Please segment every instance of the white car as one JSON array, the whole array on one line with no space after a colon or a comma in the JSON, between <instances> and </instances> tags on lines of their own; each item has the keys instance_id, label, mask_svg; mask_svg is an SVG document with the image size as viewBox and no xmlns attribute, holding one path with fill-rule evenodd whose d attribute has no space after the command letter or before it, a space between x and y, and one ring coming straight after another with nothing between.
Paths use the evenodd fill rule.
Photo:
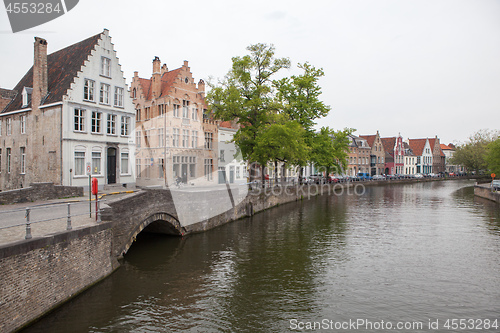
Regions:
<instances>
[{"instance_id":1,"label":"white car","mask_svg":"<svg viewBox=\"0 0 500 333\"><path fill-rule=\"evenodd\" d=\"M420 179L420 178L424 178L424 176L422 174L418 173L416 175L415 173L415 178Z\"/></svg>"}]
</instances>

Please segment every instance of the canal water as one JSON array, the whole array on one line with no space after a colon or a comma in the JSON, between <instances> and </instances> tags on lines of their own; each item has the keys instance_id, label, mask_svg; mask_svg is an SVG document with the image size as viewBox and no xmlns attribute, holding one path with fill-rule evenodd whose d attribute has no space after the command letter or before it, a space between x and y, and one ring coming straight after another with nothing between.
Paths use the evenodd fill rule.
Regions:
<instances>
[{"instance_id":1,"label":"canal water","mask_svg":"<svg viewBox=\"0 0 500 333\"><path fill-rule=\"evenodd\" d=\"M386 325L392 325L391 332L469 332L480 325L484 328L491 324L490 331L495 333L494 320L500 320L500 210L498 205L473 196L472 181L444 181L429 183L368 187L363 195L322 196L296 203L287 204L223 226L202 234L192 235L183 239L143 234L129 251L122 266L113 275L66 304L23 332L271 332L320 331L327 328L331 331L352 331L390 331ZM452 325L451 319L468 319ZM460 329L459 323L467 325L467 329Z\"/></svg>"}]
</instances>

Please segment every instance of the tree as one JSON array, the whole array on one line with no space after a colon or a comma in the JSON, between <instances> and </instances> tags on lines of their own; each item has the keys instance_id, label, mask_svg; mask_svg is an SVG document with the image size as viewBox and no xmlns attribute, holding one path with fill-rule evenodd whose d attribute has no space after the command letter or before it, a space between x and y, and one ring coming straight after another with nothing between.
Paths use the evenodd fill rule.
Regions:
<instances>
[{"instance_id":1,"label":"tree","mask_svg":"<svg viewBox=\"0 0 500 333\"><path fill-rule=\"evenodd\" d=\"M211 89L206 98L210 109L214 111L216 117L223 120L238 120L240 128L234 137L234 141L240 148L243 158L250 162L263 161L265 156L259 156L255 149L258 142L258 138L264 127L269 125L269 120L272 114L277 112L280 107L275 98L272 82L273 75L282 69L290 67L290 62L288 58L274 58L275 49L273 45L259 43L248 47L249 55L232 58L232 68L223 81L217 86L209 83ZM255 176L251 171L251 181Z\"/></svg>"},{"instance_id":2,"label":"tree","mask_svg":"<svg viewBox=\"0 0 500 333\"><path fill-rule=\"evenodd\" d=\"M347 128L341 131L335 131L327 127L322 127L319 132L315 134L312 147L310 159L316 167L324 169L327 176L331 173L332 169L337 170L337 172L346 168L347 160L347 151L349 143L348 135L353 133L354 129Z\"/></svg>"},{"instance_id":3,"label":"tree","mask_svg":"<svg viewBox=\"0 0 500 333\"><path fill-rule=\"evenodd\" d=\"M496 174L500 177L500 139L497 139L487 145L487 151L486 160L488 167L490 171Z\"/></svg>"},{"instance_id":4,"label":"tree","mask_svg":"<svg viewBox=\"0 0 500 333\"><path fill-rule=\"evenodd\" d=\"M456 150L450 162L453 164L464 166L466 169L477 172L488 169L488 165L486 161L487 149L488 144L489 144L498 138L498 132L483 129L471 135L466 143L457 146Z\"/></svg>"}]
</instances>

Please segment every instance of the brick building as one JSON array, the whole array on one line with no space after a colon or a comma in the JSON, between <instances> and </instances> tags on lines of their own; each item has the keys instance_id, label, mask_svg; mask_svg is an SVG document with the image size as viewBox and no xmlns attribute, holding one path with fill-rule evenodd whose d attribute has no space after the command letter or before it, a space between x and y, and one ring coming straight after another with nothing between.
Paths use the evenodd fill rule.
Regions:
<instances>
[{"instance_id":1,"label":"brick building","mask_svg":"<svg viewBox=\"0 0 500 333\"><path fill-rule=\"evenodd\" d=\"M361 137L350 135L348 137L350 141L349 145L348 156L348 164L346 174L350 176L355 176L358 172L366 173L370 173L370 154L371 148L368 144L367 140Z\"/></svg>"},{"instance_id":2,"label":"brick building","mask_svg":"<svg viewBox=\"0 0 500 333\"><path fill-rule=\"evenodd\" d=\"M385 166L384 168L385 163L384 161L385 157L385 153L382 142L380 136L379 131L374 135L361 135L360 137L366 140L371 149L370 154L370 176L377 175L382 175L384 172Z\"/></svg>"},{"instance_id":3,"label":"brick building","mask_svg":"<svg viewBox=\"0 0 500 333\"><path fill-rule=\"evenodd\" d=\"M33 182L51 182L64 185L88 186L87 169L103 184L123 183L130 184L135 182L132 172L134 149L132 130L135 114L131 101L128 95L124 77L107 29L103 32L51 54L47 56L47 41L35 36L34 51L34 64L16 86L10 102L0 111L0 189L4 190L24 187Z\"/></svg>"},{"instance_id":4,"label":"brick building","mask_svg":"<svg viewBox=\"0 0 500 333\"><path fill-rule=\"evenodd\" d=\"M168 70L166 64L161 65L160 59L156 56L153 61L153 69L151 79L139 78L138 72L134 73L131 85L131 95L136 111L136 130L135 134L137 146L136 165L137 184L141 186L160 185L169 184L179 176L184 183L205 184L217 184L218 122L207 113L205 101L205 84L202 79L196 84L186 60L181 68Z\"/></svg>"},{"instance_id":5,"label":"brick building","mask_svg":"<svg viewBox=\"0 0 500 333\"><path fill-rule=\"evenodd\" d=\"M397 137L381 138L385 154L385 169L384 174L388 175L403 174L404 164L404 153L403 140L400 134Z\"/></svg>"}]
</instances>

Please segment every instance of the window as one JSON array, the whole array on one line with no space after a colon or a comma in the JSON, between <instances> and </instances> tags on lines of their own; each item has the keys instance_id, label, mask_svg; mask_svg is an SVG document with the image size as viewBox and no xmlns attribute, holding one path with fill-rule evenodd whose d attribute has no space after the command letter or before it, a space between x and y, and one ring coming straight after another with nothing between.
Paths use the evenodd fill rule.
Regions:
<instances>
[{"instance_id":1,"label":"window","mask_svg":"<svg viewBox=\"0 0 500 333\"><path fill-rule=\"evenodd\" d=\"M185 100L183 100L183 118L189 118L189 101Z\"/></svg>"},{"instance_id":2,"label":"window","mask_svg":"<svg viewBox=\"0 0 500 333\"><path fill-rule=\"evenodd\" d=\"M212 174L213 164L213 160L211 159L205 159L204 162L204 175L207 180L212 180Z\"/></svg>"},{"instance_id":3,"label":"window","mask_svg":"<svg viewBox=\"0 0 500 333\"><path fill-rule=\"evenodd\" d=\"M166 112L166 105L164 104L160 104L159 106L158 104L159 116L164 116Z\"/></svg>"},{"instance_id":4,"label":"window","mask_svg":"<svg viewBox=\"0 0 500 333\"><path fill-rule=\"evenodd\" d=\"M91 127L91 132L94 133L101 133L102 114L101 112L93 111L92 110Z\"/></svg>"},{"instance_id":5,"label":"window","mask_svg":"<svg viewBox=\"0 0 500 333\"><path fill-rule=\"evenodd\" d=\"M142 121L141 120L141 111L140 109L136 109L136 122Z\"/></svg>"},{"instance_id":6,"label":"window","mask_svg":"<svg viewBox=\"0 0 500 333\"><path fill-rule=\"evenodd\" d=\"M190 158L189 156L189 174L190 178L195 178L196 176L196 172L195 174L196 168L196 158L195 156L191 156Z\"/></svg>"},{"instance_id":7,"label":"window","mask_svg":"<svg viewBox=\"0 0 500 333\"><path fill-rule=\"evenodd\" d=\"M150 107L145 107L145 120L149 120L150 118Z\"/></svg>"},{"instance_id":8,"label":"window","mask_svg":"<svg viewBox=\"0 0 500 333\"><path fill-rule=\"evenodd\" d=\"M180 176L179 172L180 166L179 167L180 160L180 156L173 156L172 159L173 171L173 175L174 179Z\"/></svg>"},{"instance_id":9,"label":"window","mask_svg":"<svg viewBox=\"0 0 500 333\"><path fill-rule=\"evenodd\" d=\"M6 121L6 134L7 136L11 135L12 129L12 118L7 118Z\"/></svg>"},{"instance_id":10,"label":"window","mask_svg":"<svg viewBox=\"0 0 500 333\"><path fill-rule=\"evenodd\" d=\"M130 117L126 116L121 116L121 135L124 136L129 136L130 134Z\"/></svg>"},{"instance_id":11,"label":"window","mask_svg":"<svg viewBox=\"0 0 500 333\"><path fill-rule=\"evenodd\" d=\"M136 131L136 147L140 148L141 146L141 133L140 131Z\"/></svg>"},{"instance_id":12,"label":"window","mask_svg":"<svg viewBox=\"0 0 500 333\"><path fill-rule=\"evenodd\" d=\"M236 168L236 178L239 179L240 177L240 168L238 165Z\"/></svg>"},{"instance_id":13,"label":"window","mask_svg":"<svg viewBox=\"0 0 500 333\"><path fill-rule=\"evenodd\" d=\"M95 83L94 81L89 79L85 79L84 90L84 95L83 99L89 101L94 101L94 95Z\"/></svg>"},{"instance_id":14,"label":"window","mask_svg":"<svg viewBox=\"0 0 500 333\"><path fill-rule=\"evenodd\" d=\"M175 129L174 127L173 131L172 146L175 147L179 147L179 139L180 133L179 129Z\"/></svg>"},{"instance_id":15,"label":"window","mask_svg":"<svg viewBox=\"0 0 500 333\"><path fill-rule=\"evenodd\" d=\"M107 117L107 134L112 135L116 135L116 115L112 114L108 114Z\"/></svg>"},{"instance_id":16,"label":"window","mask_svg":"<svg viewBox=\"0 0 500 333\"><path fill-rule=\"evenodd\" d=\"M199 148L197 147L198 145L198 132L196 131L192 131L192 147L195 148Z\"/></svg>"},{"instance_id":17,"label":"window","mask_svg":"<svg viewBox=\"0 0 500 333\"><path fill-rule=\"evenodd\" d=\"M120 168L121 174L128 174L129 172L129 153L127 152L121 152Z\"/></svg>"},{"instance_id":18,"label":"window","mask_svg":"<svg viewBox=\"0 0 500 333\"><path fill-rule=\"evenodd\" d=\"M213 133L211 132L205 132L205 143L204 148L207 149L212 149L213 143Z\"/></svg>"},{"instance_id":19,"label":"window","mask_svg":"<svg viewBox=\"0 0 500 333\"><path fill-rule=\"evenodd\" d=\"M0 137L2 134L2 121L0 118Z\"/></svg>"},{"instance_id":20,"label":"window","mask_svg":"<svg viewBox=\"0 0 500 333\"><path fill-rule=\"evenodd\" d=\"M173 107L173 116L175 117L179 117L179 113L180 105L176 104L174 104Z\"/></svg>"},{"instance_id":21,"label":"window","mask_svg":"<svg viewBox=\"0 0 500 333\"><path fill-rule=\"evenodd\" d=\"M164 128L159 128L158 131L158 146L161 147L165 147Z\"/></svg>"},{"instance_id":22,"label":"window","mask_svg":"<svg viewBox=\"0 0 500 333\"><path fill-rule=\"evenodd\" d=\"M101 152L92 152L92 170L94 175L100 175L101 173Z\"/></svg>"},{"instance_id":23,"label":"window","mask_svg":"<svg viewBox=\"0 0 500 333\"><path fill-rule=\"evenodd\" d=\"M132 97L135 99L137 95L137 91L136 88L133 88L133 92Z\"/></svg>"},{"instance_id":24,"label":"window","mask_svg":"<svg viewBox=\"0 0 500 333\"><path fill-rule=\"evenodd\" d=\"M136 158L136 177L139 178L141 177L141 165L140 158Z\"/></svg>"},{"instance_id":25,"label":"window","mask_svg":"<svg viewBox=\"0 0 500 333\"><path fill-rule=\"evenodd\" d=\"M119 107L123 107L123 97L124 89L120 87L115 87L114 104L114 105Z\"/></svg>"},{"instance_id":26,"label":"window","mask_svg":"<svg viewBox=\"0 0 500 333\"><path fill-rule=\"evenodd\" d=\"M192 108L192 119L196 121L198 120L198 109L196 108Z\"/></svg>"},{"instance_id":27,"label":"window","mask_svg":"<svg viewBox=\"0 0 500 333\"><path fill-rule=\"evenodd\" d=\"M25 134L26 132L26 115L21 115L20 118L20 124L21 130L21 134Z\"/></svg>"},{"instance_id":28,"label":"window","mask_svg":"<svg viewBox=\"0 0 500 333\"><path fill-rule=\"evenodd\" d=\"M224 150L220 150L220 159L219 157L220 162L225 162L224 154Z\"/></svg>"},{"instance_id":29,"label":"window","mask_svg":"<svg viewBox=\"0 0 500 333\"><path fill-rule=\"evenodd\" d=\"M10 173L11 171L11 148L6 148L7 160L7 173Z\"/></svg>"},{"instance_id":30,"label":"window","mask_svg":"<svg viewBox=\"0 0 500 333\"><path fill-rule=\"evenodd\" d=\"M26 158L26 151L25 147L20 147L20 172L21 174L25 174Z\"/></svg>"},{"instance_id":31,"label":"window","mask_svg":"<svg viewBox=\"0 0 500 333\"><path fill-rule=\"evenodd\" d=\"M22 92L22 107L27 107L31 102L32 93L32 89L31 88L27 88L25 87Z\"/></svg>"},{"instance_id":32,"label":"window","mask_svg":"<svg viewBox=\"0 0 500 333\"><path fill-rule=\"evenodd\" d=\"M75 169L75 176L81 176L85 175L85 152L81 151L75 151L74 159Z\"/></svg>"},{"instance_id":33,"label":"window","mask_svg":"<svg viewBox=\"0 0 500 333\"><path fill-rule=\"evenodd\" d=\"M1 169L2 165L1 160L2 162L2 150L0 147L0 172L1 174Z\"/></svg>"},{"instance_id":34,"label":"window","mask_svg":"<svg viewBox=\"0 0 500 333\"><path fill-rule=\"evenodd\" d=\"M183 130L182 145L182 147L188 147L189 145L189 130Z\"/></svg>"},{"instance_id":35,"label":"window","mask_svg":"<svg viewBox=\"0 0 500 333\"><path fill-rule=\"evenodd\" d=\"M83 109L74 108L74 131L83 132L85 132L85 110Z\"/></svg>"},{"instance_id":36,"label":"window","mask_svg":"<svg viewBox=\"0 0 500 333\"><path fill-rule=\"evenodd\" d=\"M109 101L110 85L103 83L101 83L100 88L100 103L109 105Z\"/></svg>"},{"instance_id":37,"label":"window","mask_svg":"<svg viewBox=\"0 0 500 333\"><path fill-rule=\"evenodd\" d=\"M101 72L100 74L104 76L108 77L112 76L110 74L111 61L110 59L105 57L101 57Z\"/></svg>"}]
</instances>

